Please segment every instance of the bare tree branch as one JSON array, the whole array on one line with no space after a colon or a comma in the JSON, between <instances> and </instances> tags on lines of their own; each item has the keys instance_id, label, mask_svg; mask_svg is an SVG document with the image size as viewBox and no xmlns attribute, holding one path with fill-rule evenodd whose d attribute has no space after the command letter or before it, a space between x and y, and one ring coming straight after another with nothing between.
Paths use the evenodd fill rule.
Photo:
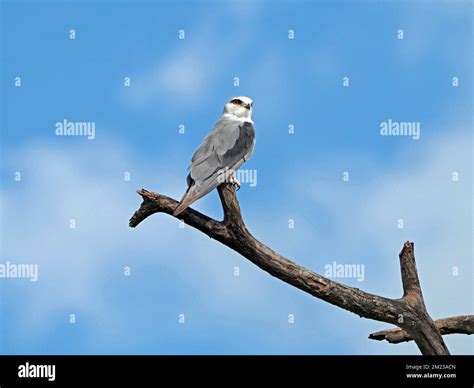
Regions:
<instances>
[{"instance_id":1,"label":"bare tree branch","mask_svg":"<svg viewBox=\"0 0 474 388\"><path fill-rule=\"evenodd\" d=\"M231 185L222 185L218 189L224 211L224 220L220 222L212 219L192 209L188 208L177 217L189 225L196 228L210 237L219 241L241 254L259 267L272 275L312 295L359 315L359 316L396 324L398 317L404 310L399 302L367 293L355 288L343 285L326 278L285 258L254 238L247 229L241 217L240 208L234 190ZM171 215L178 202L166 196L142 189L138 191L144 200L140 208L132 217L129 223L130 227L135 227L146 218L154 213L161 212Z\"/></svg>"},{"instance_id":2,"label":"bare tree branch","mask_svg":"<svg viewBox=\"0 0 474 388\"><path fill-rule=\"evenodd\" d=\"M433 320L428 313L424 301L417 271L414 250L414 244L406 241L399 255L402 281L404 294L401 300L405 304L406 309L398 326L411 336L423 354L448 355L449 352L440 332Z\"/></svg>"},{"instance_id":3,"label":"bare tree branch","mask_svg":"<svg viewBox=\"0 0 474 388\"><path fill-rule=\"evenodd\" d=\"M178 201L165 196L142 189L136 191L143 197L143 202L139 209L133 215L129 222L129 227L136 227L145 219L152 214L160 212L168 214L172 216L174 210L178 203ZM206 234L210 237L214 238L220 241L228 236L227 230L223 224L208 217L192 209L189 208L178 217L184 221L184 222Z\"/></svg>"},{"instance_id":4,"label":"bare tree branch","mask_svg":"<svg viewBox=\"0 0 474 388\"><path fill-rule=\"evenodd\" d=\"M363 317L396 325L409 334L415 341L423 354L449 354L438 329L426 311L416 269L413 245L407 241L400 255L400 261L404 291L404 295L401 299L395 300L375 295L347 286L324 277L286 258L259 241L248 231L242 218L239 204L233 187L229 184L223 184L217 188L224 212L224 221L217 221L189 208L175 217L234 250L271 275L313 296ZM144 200L130 220L129 227L135 227L152 214L161 212L171 215L179 202L166 196L142 189L137 191Z\"/></svg>"},{"instance_id":5,"label":"bare tree branch","mask_svg":"<svg viewBox=\"0 0 474 388\"><path fill-rule=\"evenodd\" d=\"M435 321L436 326L442 335L457 334L468 334L466 335L474 334L474 315L466 315L464 316L459 316L441 319ZM368 338L375 340L381 341L385 340L393 344L404 342L412 341L413 339L410 335L400 328L384 330L370 334Z\"/></svg>"},{"instance_id":6,"label":"bare tree branch","mask_svg":"<svg viewBox=\"0 0 474 388\"><path fill-rule=\"evenodd\" d=\"M424 307L424 302L421 288L418 276L417 271L414 253L414 247L413 243L406 242L399 256L402 281L403 288L404 292L403 298L411 300L414 304L422 304Z\"/></svg>"}]
</instances>

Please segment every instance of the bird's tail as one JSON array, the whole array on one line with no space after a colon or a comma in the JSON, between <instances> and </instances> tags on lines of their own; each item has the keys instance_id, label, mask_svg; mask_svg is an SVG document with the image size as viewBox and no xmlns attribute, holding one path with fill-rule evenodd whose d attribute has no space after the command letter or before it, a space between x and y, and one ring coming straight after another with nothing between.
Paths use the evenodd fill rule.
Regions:
<instances>
[{"instance_id":1,"label":"bird's tail","mask_svg":"<svg viewBox=\"0 0 474 388\"><path fill-rule=\"evenodd\" d=\"M190 186L179 203L175 209L173 213L173 216L177 216L181 213L194 202L201 197L200 193L196 192L195 190L195 186L193 185L194 186Z\"/></svg>"}]
</instances>

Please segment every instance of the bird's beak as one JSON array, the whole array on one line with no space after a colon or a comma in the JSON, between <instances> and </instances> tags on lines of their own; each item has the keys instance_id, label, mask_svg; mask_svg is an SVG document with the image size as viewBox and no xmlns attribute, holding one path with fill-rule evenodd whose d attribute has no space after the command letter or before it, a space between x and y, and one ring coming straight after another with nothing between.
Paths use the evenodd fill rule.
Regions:
<instances>
[{"instance_id":1,"label":"bird's beak","mask_svg":"<svg viewBox=\"0 0 474 388\"><path fill-rule=\"evenodd\" d=\"M250 104L246 104L245 107L246 108L249 110L251 109L251 105Z\"/></svg>"}]
</instances>

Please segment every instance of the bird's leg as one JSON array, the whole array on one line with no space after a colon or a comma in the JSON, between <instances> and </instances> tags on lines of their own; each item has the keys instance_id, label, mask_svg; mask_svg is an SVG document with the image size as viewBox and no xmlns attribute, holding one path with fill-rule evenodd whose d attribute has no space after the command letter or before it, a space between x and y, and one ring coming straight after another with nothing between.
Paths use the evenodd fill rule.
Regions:
<instances>
[{"instance_id":1,"label":"bird's leg","mask_svg":"<svg viewBox=\"0 0 474 388\"><path fill-rule=\"evenodd\" d=\"M240 190L241 186L240 182L237 179L232 173L229 178L230 182L238 189L236 189L237 191Z\"/></svg>"}]
</instances>

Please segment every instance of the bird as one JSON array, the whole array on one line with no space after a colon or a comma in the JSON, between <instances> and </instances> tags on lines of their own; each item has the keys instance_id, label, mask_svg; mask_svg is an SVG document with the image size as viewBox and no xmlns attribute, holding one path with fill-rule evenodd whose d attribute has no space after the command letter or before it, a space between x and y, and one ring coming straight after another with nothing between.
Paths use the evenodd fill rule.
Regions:
<instances>
[{"instance_id":1,"label":"bird","mask_svg":"<svg viewBox=\"0 0 474 388\"><path fill-rule=\"evenodd\" d=\"M193 203L207 194L224 182L230 182L239 189L241 184L234 175L241 165L249 159L253 152L256 140L252 117L253 100L245 96L232 97L225 105L223 113L212 130L197 149L192 157L188 175L186 180L188 188L172 214L176 217Z\"/></svg>"}]
</instances>

